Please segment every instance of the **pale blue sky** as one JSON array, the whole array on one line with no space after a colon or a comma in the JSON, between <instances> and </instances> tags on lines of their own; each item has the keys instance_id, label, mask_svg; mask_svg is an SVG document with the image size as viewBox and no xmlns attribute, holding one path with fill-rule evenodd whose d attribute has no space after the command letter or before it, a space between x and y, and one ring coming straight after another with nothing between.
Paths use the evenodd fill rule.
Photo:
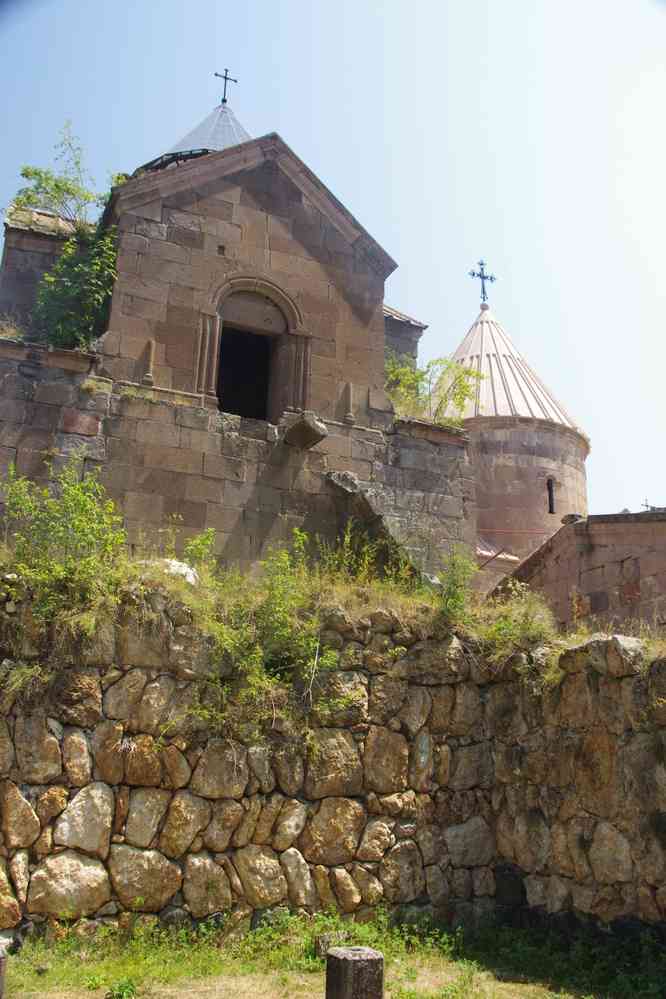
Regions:
<instances>
[{"instance_id":1,"label":"pale blue sky","mask_svg":"<svg viewBox=\"0 0 666 999\"><path fill-rule=\"evenodd\" d=\"M101 187L112 170L130 170L161 153L209 112L220 94L213 72L228 67L240 81L229 102L252 136L276 130L401 265L387 284L387 301L431 324L422 342L424 358L453 352L478 311L478 289L466 272L483 255L500 280L492 287L491 306L520 350L593 441L588 473L591 512L636 510L647 495L651 504L666 505L666 475L661 451L666 409L665 283L666 185L666 4L649 0L170 0L0 0L0 137L0 206L9 203L23 163L47 164L64 119L69 118L87 150L90 169Z\"/></svg>"}]
</instances>

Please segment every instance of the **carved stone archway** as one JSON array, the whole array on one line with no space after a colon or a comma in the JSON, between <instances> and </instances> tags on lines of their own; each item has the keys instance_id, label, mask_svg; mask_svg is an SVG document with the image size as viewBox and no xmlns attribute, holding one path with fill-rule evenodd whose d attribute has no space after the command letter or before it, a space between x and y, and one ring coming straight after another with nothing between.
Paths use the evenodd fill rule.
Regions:
<instances>
[{"instance_id":1,"label":"carved stone archway","mask_svg":"<svg viewBox=\"0 0 666 999\"><path fill-rule=\"evenodd\" d=\"M309 332L303 326L302 314L296 302L281 288L270 279L254 275L237 275L225 281L212 296L210 312L202 314L197 347L195 391L205 394L208 406L217 404L217 389L220 377L220 358L225 319L225 304L234 326L273 338L268 408L268 420L277 422L284 411L301 411L308 408L310 388L311 341ZM259 295L277 309L285 321L281 329L276 321L272 330L269 322L259 322L249 305ZM247 305L248 310L247 321L243 321L243 308ZM234 308L230 302L234 295L237 299Z\"/></svg>"}]
</instances>

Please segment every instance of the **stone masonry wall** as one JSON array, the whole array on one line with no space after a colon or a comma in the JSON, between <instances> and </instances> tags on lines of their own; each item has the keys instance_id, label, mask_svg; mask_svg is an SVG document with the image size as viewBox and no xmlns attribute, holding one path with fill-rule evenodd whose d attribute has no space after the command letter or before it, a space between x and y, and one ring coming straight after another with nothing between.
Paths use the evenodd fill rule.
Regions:
<instances>
[{"instance_id":1,"label":"stone masonry wall","mask_svg":"<svg viewBox=\"0 0 666 999\"><path fill-rule=\"evenodd\" d=\"M659 627L666 622L666 513L646 512L636 514L594 515L563 526L555 535L528 558L513 573L514 577L545 594L562 626L592 620L600 626L617 628L630 622L643 621Z\"/></svg>"},{"instance_id":2,"label":"stone masonry wall","mask_svg":"<svg viewBox=\"0 0 666 999\"><path fill-rule=\"evenodd\" d=\"M465 437L433 428L394 422L385 412L385 430L327 420L328 436L309 451L285 443L285 431L297 414L286 414L279 426L206 409L200 396L148 389L95 376L95 355L26 347L0 342L0 457L3 467L14 461L19 473L42 480L48 474L46 462L80 453L87 468L97 468L110 496L120 504L132 544L151 537L170 518L177 517L183 539L212 526L216 532L219 557L249 568L274 544L290 540L294 526L333 539L351 510L368 529L389 532L410 548L424 566L437 568L442 551L452 542L472 543L475 533Z\"/></svg>"},{"instance_id":3,"label":"stone masonry wall","mask_svg":"<svg viewBox=\"0 0 666 999\"><path fill-rule=\"evenodd\" d=\"M520 657L503 671L485 666L478 650L452 636L435 638L424 628L411 628L385 609L354 621L339 607L326 612L322 642L337 653L337 664L315 680L308 735L287 734L278 721L262 743L215 737L189 709L199 701L199 681L209 669L206 645L193 629L184 606L157 589L147 596L154 615L150 629L126 615L98 630L92 642L69 650L47 687L26 688L17 697L5 684L0 705L0 929L54 917L113 921L124 911L155 913L171 925L228 911L236 923L280 904L307 911L331 907L364 919L378 903L433 915L448 922L477 921L511 909L595 919L606 924L631 917L658 924L666 916L666 769L664 765L666 662L658 660L648 668L639 640L602 636L561 656L561 683L541 694L530 682L536 660ZM26 627L21 655L28 662L39 654L31 630ZM3 621L18 610L6 604ZM4 662L8 678L17 666Z\"/></svg>"}]
</instances>

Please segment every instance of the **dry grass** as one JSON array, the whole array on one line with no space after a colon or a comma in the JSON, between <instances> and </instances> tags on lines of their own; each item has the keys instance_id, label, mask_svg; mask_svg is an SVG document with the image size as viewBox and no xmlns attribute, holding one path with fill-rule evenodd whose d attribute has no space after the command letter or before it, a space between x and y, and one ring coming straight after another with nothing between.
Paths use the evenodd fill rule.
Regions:
<instances>
[{"instance_id":1,"label":"dry grass","mask_svg":"<svg viewBox=\"0 0 666 999\"><path fill-rule=\"evenodd\" d=\"M406 962L394 961L386 973L386 999L453 999L552 999L555 995L562 999L573 999L574 993L551 990L542 985L511 979L502 981L490 972L474 970L470 981L458 962L439 959L427 961ZM141 999L175 999L180 996L190 999L288 999L295 997L323 999L325 992L325 976L323 971L314 973L277 972L269 974L226 975L202 982L184 981L176 985L146 985L139 992ZM9 989L6 999L36 999L45 995L50 999L101 999L105 990L65 990L16 991Z\"/></svg>"}]
</instances>

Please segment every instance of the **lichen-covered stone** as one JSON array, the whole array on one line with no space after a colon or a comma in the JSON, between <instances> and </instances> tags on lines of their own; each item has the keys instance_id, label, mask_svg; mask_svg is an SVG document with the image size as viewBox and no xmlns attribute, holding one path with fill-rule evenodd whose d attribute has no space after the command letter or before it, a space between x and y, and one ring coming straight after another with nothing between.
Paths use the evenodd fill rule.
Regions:
<instances>
[{"instance_id":1,"label":"lichen-covered stone","mask_svg":"<svg viewBox=\"0 0 666 999\"><path fill-rule=\"evenodd\" d=\"M122 751L123 729L121 722L105 721L97 725L92 735L92 746L94 761L94 777L111 785L120 784L124 777L124 756Z\"/></svg>"},{"instance_id":2,"label":"lichen-covered stone","mask_svg":"<svg viewBox=\"0 0 666 999\"><path fill-rule=\"evenodd\" d=\"M324 910L333 909L337 909L337 900L331 888L328 867L321 865L315 865L312 869L312 876L316 887L319 903L319 907Z\"/></svg>"},{"instance_id":3,"label":"lichen-covered stone","mask_svg":"<svg viewBox=\"0 0 666 999\"><path fill-rule=\"evenodd\" d=\"M223 868L216 864L209 854L200 853L187 856L184 866L183 893L192 915L196 918L204 918L214 913L228 910L233 902L228 878Z\"/></svg>"},{"instance_id":4,"label":"lichen-covered stone","mask_svg":"<svg viewBox=\"0 0 666 999\"><path fill-rule=\"evenodd\" d=\"M8 848L13 849L31 846L39 836L41 828L39 820L32 807L15 784L8 780L4 780L0 785L0 821L5 844Z\"/></svg>"},{"instance_id":5,"label":"lichen-covered stone","mask_svg":"<svg viewBox=\"0 0 666 999\"><path fill-rule=\"evenodd\" d=\"M151 844L156 834L168 807L171 797L170 791L154 788L134 788L129 797L129 803L127 819L125 829L125 838L128 843L137 847L148 848Z\"/></svg>"},{"instance_id":6,"label":"lichen-covered stone","mask_svg":"<svg viewBox=\"0 0 666 999\"><path fill-rule=\"evenodd\" d=\"M270 847L251 844L233 853L233 862L243 886L246 898L255 908L266 908L277 904L287 897L287 882L276 854Z\"/></svg>"},{"instance_id":7,"label":"lichen-covered stone","mask_svg":"<svg viewBox=\"0 0 666 999\"><path fill-rule=\"evenodd\" d=\"M247 755L248 763L251 772L259 782L261 792L265 794L269 794L274 790L276 783L271 762L271 758L270 747L261 745L248 747Z\"/></svg>"},{"instance_id":8,"label":"lichen-covered stone","mask_svg":"<svg viewBox=\"0 0 666 999\"><path fill-rule=\"evenodd\" d=\"M273 759L273 764L278 786L285 795L293 797L299 794L303 785L305 769L301 750L295 744L287 743L275 748Z\"/></svg>"},{"instance_id":9,"label":"lichen-covered stone","mask_svg":"<svg viewBox=\"0 0 666 999\"><path fill-rule=\"evenodd\" d=\"M6 776L14 765L15 758L14 747L6 720L0 718L0 776Z\"/></svg>"},{"instance_id":10,"label":"lichen-covered stone","mask_svg":"<svg viewBox=\"0 0 666 999\"><path fill-rule=\"evenodd\" d=\"M307 806L302 802L296 799L285 799L276 822L272 842L274 849L280 852L289 848L299 837L306 823L308 812Z\"/></svg>"},{"instance_id":11,"label":"lichen-covered stone","mask_svg":"<svg viewBox=\"0 0 666 999\"><path fill-rule=\"evenodd\" d=\"M307 768L305 782L305 792L307 797L317 799L331 796L356 795L360 793L363 783L363 771L360 758L353 738L349 732L338 729L325 729L314 729L308 749Z\"/></svg>"},{"instance_id":12,"label":"lichen-covered stone","mask_svg":"<svg viewBox=\"0 0 666 999\"><path fill-rule=\"evenodd\" d=\"M602 883L628 882L632 880L633 868L630 844L620 831L610 823L606 821L600 821L596 826L589 852L589 861L595 880Z\"/></svg>"},{"instance_id":13,"label":"lichen-covered stone","mask_svg":"<svg viewBox=\"0 0 666 999\"><path fill-rule=\"evenodd\" d=\"M489 744L485 742L466 746L461 746L452 753L450 774L447 785L454 790L463 790L478 787L489 787L492 781L494 768Z\"/></svg>"},{"instance_id":14,"label":"lichen-covered stone","mask_svg":"<svg viewBox=\"0 0 666 999\"><path fill-rule=\"evenodd\" d=\"M300 839L300 850L310 863L331 865L348 863L354 858L365 823L365 811L361 803L345 798L325 798L317 812L306 825Z\"/></svg>"},{"instance_id":15,"label":"lichen-covered stone","mask_svg":"<svg viewBox=\"0 0 666 999\"><path fill-rule=\"evenodd\" d=\"M113 844L111 848L109 858L109 871L114 890L123 906L133 911L156 912L163 908L181 887L182 877L180 868L157 850L141 850L125 844Z\"/></svg>"},{"instance_id":16,"label":"lichen-covered stone","mask_svg":"<svg viewBox=\"0 0 666 999\"><path fill-rule=\"evenodd\" d=\"M409 902L419 897L425 889L425 878L421 856L416 843L410 840L405 840L397 844L386 854L379 867L379 877L383 886L386 897L390 902L399 903Z\"/></svg>"},{"instance_id":17,"label":"lichen-covered stone","mask_svg":"<svg viewBox=\"0 0 666 999\"><path fill-rule=\"evenodd\" d=\"M367 789L383 794L388 794L401 791L407 786L407 778L409 751L407 740L400 734L383 727L372 726L366 740L364 759L365 784Z\"/></svg>"},{"instance_id":18,"label":"lichen-covered stone","mask_svg":"<svg viewBox=\"0 0 666 999\"><path fill-rule=\"evenodd\" d=\"M481 730L482 718L482 709L479 691L477 685L470 683L457 685L454 708L449 721L448 731L451 735L462 736L474 734L478 736L483 734Z\"/></svg>"},{"instance_id":19,"label":"lichen-covered stone","mask_svg":"<svg viewBox=\"0 0 666 999\"><path fill-rule=\"evenodd\" d=\"M85 733L80 729L66 729L62 744L63 766L69 783L76 787L83 787L92 780L92 758Z\"/></svg>"},{"instance_id":20,"label":"lichen-covered stone","mask_svg":"<svg viewBox=\"0 0 666 999\"><path fill-rule=\"evenodd\" d=\"M370 721L379 725L384 725L399 712L406 698L408 685L406 679L389 675L377 675L370 679L368 712Z\"/></svg>"},{"instance_id":21,"label":"lichen-covered stone","mask_svg":"<svg viewBox=\"0 0 666 999\"><path fill-rule=\"evenodd\" d=\"M203 832L203 840L206 848L219 854L228 848L233 834L243 818L244 812L241 802L229 799L213 802L211 806L211 820Z\"/></svg>"},{"instance_id":22,"label":"lichen-covered stone","mask_svg":"<svg viewBox=\"0 0 666 999\"><path fill-rule=\"evenodd\" d=\"M360 861L380 861L384 855L395 843L395 837L393 833L394 821L381 818L369 820L364 830L356 856Z\"/></svg>"},{"instance_id":23,"label":"lichen-covered stone","mask_svg":"<svg viewBox=\"0 0 666 999\"><path fill-rule=\"evenodd\" d=\"M367 681L363 673L352 671L329 670L321 672L314 684L312 717L315 725L344 727L366 722L368 715L368 692Z\"/></svg>"},{"instance_id":24,"label":"lichen-covered stone","mask_svg":"<svg viewBox=\"0 0 666 999\"><path fill-rule=\"evenodd\" d=\"M432 705L430 719L430 728L433 733L440 734L448 733L451 718L455 703L455 688L452 684L440 687L431 689Z\"/></svg>"},{"instance_id":25,"label":"lichen-covered stone","mask_svg":"<svg viewBox=\"0 0 666 999\"><path fill-rule=\"evenodd\" d=\"M17 850L9 862L9 869L16 896L21 905L25 905L26 901L30 877L29 854L27 850Z\"/></svg>"},{"instance_id":26,"label":"lichen-covered stone","mask_svg":"<svg viewBox=\"0 0 666 999\"><path fill-rule=\"evenodd\" d=\"M17 761L22 781L34 784L45 784L60 776L62 769L60 746L57 738L48 731L45 717L40 715L32 715L25 717L19 715L16 720L14 737Z\"/></svg>"},{"instance_id":27,"label":"lichen-covered stone","mask_svg":"<svg viewBox=\"0 0 666 999\"><path fill-rule=\"evenodd\" d=\"M124 779L127 784L137 786L159 786L162 778L162 766L160 750L152 736L140 734L125 740L123 744L125 767Z\"/></svg>"},{"instance_id":28,"label":"lichen-covered stone","mask_svg":"<svg viewBox=\"0 0 666 999\"><path fill-rule=\"evenodd\" d=\"M62 812L66 806L69 798L69 793L67 789L59 785L55 785L48 788L38 797L35 808L36 813L42 825L45 826L54 818Z\"/></svg>"},{"instance_id":29,"label":"lichen-covered stone","mask_svg":"<svg viewBox=\"0 0 666 999\"><path fill-rule=\"evenodd\" d=\"M280 854L280 860L287 883L289 900L292 906L312 908L316 907L317 895L310 871L307 863L300 852L295 847L291 847Z\"/></svg>"},{"instance_id":30,"label":"lichen-covered stone","mask_svg":"<svg viewBox=\"0 0 666 999\"><path fill-rule=\"evenodd\" d=\"M97 672L93 670L65 670L58 673L51 691L51 711L62 723L83 728L91 728L102 719L102 694L100 681Z\"/></svg>"},{"instance_id":31,"label":"lichen-covered stone","mask_svg":"<svg viewBox=\"0 0 666 999\"><path fill-rule=\"evenodd\" d=\"M260 814L252 838L253 842L259 845L267 845L271 843L277 820L283 807L285 800L284 796L278 792L274 792L269 797L264 800ZM291 844L289 843L283 848L285 849Z\"/></svg>"},{"instance_id":32,"label":"lichen-covered stone","mask_svg":"<svg viewBox=\"0 0 666 999\"><path fill-rule=\"evenodd\" d=\"M219 739L210 739L193 773L190 785L192 792L211 799L226 798L241 798L245 791L249 777L246 749L239 744Z\"/></svg>"},{"instance_id":33,"label":"lichen-covered stone","mask_svg":"<svg viewBox=\"0 0 666 999\"><path fill-rule=\"evenodd\" d=\"M171 744L162 749L162 761L165 773L170 787L176 790L187 786L191 777L191 769L186 758L180 750L175 745Z\"/></svg>"},{"instance_id":34,"label":"lichen-covered stone","mask_svg":"<svg viewBox=\"0 0 666 999\"><path fill-rule=\"evenodd\" d=\"M108 855L115 804L113 792L107 785L101 782L95 782L85 787L73 798L57 820L54 831L54 841L56 845L79 850L85 853L97 856L103 860Z\"/></svg>"},{"instance_id":35,"label":"lichen-covered stone","mask_svg":"<svg viewBox=\"0 0 666 999\"><path fill-rule=\"evenodd\" d=\"M171 858L178 858L187 851L197 835L209 825L211 814L211 807L210 802L187 791L182 790L175 793L170 804L166 820L160 836L159 845L160 850Z\"/></svg>"},{"instance_id":36,"label":"lichen-covered stone","mask_svg":"<svg viewBox=\"0 0 666 999\"><path fill-rule=\"evenodd\" d=\"M429 691L423 687L409 686L405 700L401 709L397 716L412 739L426 722L429 715L432 703Z\"/></svg>"},{"instance_id":37,"label":"lichen-covered stone","mask_svg":"<svg viewBox=\"0 0 666 999\"><path fill-rule=\"evenodd\" d=\"M351 865L351 875L361 894L362 901L365 905L372 906L376 906L382 901L383 895L383 886L380 880L360 863L355 863Z\"/></svg>"},{"instance_id":38,"label":"lichen-covered stone","mask_svg":"<svg viewBox=\"0 0 666 999\"><path fill-rule=\"evenodd\" d=\"M258 795L254 795L252 798L243 800L242 805L244 813L238 826L235 830L232 836L232 845L236 848L246 846L253 838L257 823L262 807L262 800Z\"/></svg>"},{"instance_id":39,"label":"lichen-covered stone","mask_svg":"<svg viewBox=\"0 0 666 999\"><path fill-rule=\"evenodd\" d=\"M106 690L103 699L103 710L106 718L124 721L128 721L136 709L141 699L147 680L147 674L142 669L133 669L126 673L121 679Z\"/></svg>"},{"instance_id":40,"label":"lichen-covered stone","mask_svg":"<svg viewBox=\"0 0 666 999\"><path fill-rule=\"evenodd\" d=\"M18 924L21 918L21 908L19 902L15 896L11 886L7 872L7 864L4 858L0 858L0 930L4 930L12 927Z\"/></svg>"},{"instance_id":41,"label":"lichen-covered stone","mask_svg":"<svg viewBox=\"0 0 666 999\"><path fill-rule=\"evenodd\" d=\"M44 859L32 874L28 893L27 908L29 913L46 915L61 919L66 918L73 919L93 914L109 901L111 894L109 879L106 869L100 860L69 850Z\"/></svg>"},{"instance_id":42,"label":"lichen-covered stone","mask_svg":"<svg viewBox=\"0 0 666 999\"><path fill-rule=\"evenodd\" d=\"M446 828L444 835L453 867L464 867L485 866L491 862L495 851L492 833L486 822L481 816L477 815L460 824Z\"/></svg>"},{"instance_id":43,"label":"lichen-covered stone","mask_svg":"<svg viewBox=\"0 0 666 999\"><path fill-rule=\"evenodd\" d=\"M434 770L433 744L430 732L423 727L415 737L410 747L409 760L409 784L414 790L423 792L430 791Z\"/></svg>"},{"instance_id":44,"label":"lichen-covered stone","mask_svg":"<svg viewBox=\"0 0 666 999\"><path fill-rule=\"evenodd\" d=\"M347 913L355 911L361 903L362 897L360 890L347 870L343 867L334 867L331 871L330 877L332 886L342 912Z\"/></svg>"},{"instance_id":45,"label":"lichen-covered stone","mask_svg":"<svg viewBox=\"0 0 666 999\"><path fill-rule=\"evenodd\" d=\"M146 684L143 688L140 699L129 716L129 730L139 732L158 736L164 715L170 703L176 688L176 681L171 676L160 676L155 680ZM128 717L124 715L116 715L113 717Z\"/></svg>"}]
</instances>

